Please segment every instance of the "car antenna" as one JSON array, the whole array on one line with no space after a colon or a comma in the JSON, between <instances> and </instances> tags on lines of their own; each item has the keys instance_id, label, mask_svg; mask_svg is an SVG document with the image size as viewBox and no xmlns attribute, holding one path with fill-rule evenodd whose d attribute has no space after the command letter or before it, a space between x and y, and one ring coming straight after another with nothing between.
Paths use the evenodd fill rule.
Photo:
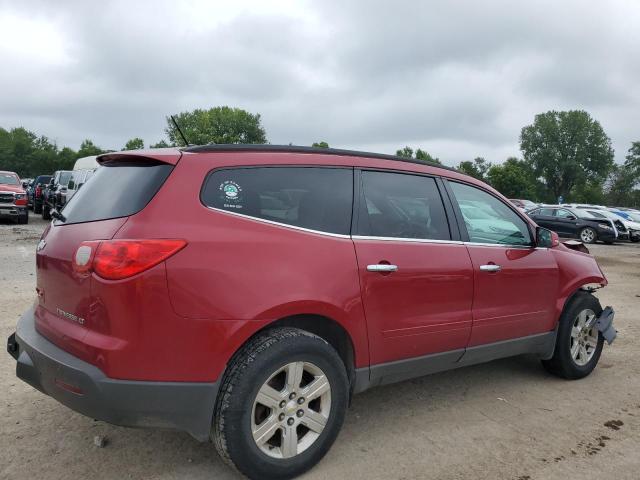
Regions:
<instances>
[{"instance_id":1,"label":"car antenna","mask_svg":"<svg viewBox=\"0 0 640 480\"><path fill-rule=\"evenodd\" d=\"M185 136L179 126L173 115L170 115L170 117L173 123L183 140L185 144L185 146L189 146L190 144L187 140Z\"/></svg>"}]
</instances>

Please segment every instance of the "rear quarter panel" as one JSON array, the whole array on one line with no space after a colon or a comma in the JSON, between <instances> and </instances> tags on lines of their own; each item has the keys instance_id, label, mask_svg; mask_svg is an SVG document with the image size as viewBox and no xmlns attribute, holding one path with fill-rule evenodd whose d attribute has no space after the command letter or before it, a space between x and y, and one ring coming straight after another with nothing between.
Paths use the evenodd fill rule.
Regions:
<instances>
[{"instance_id":1,"label":"rear quarter panel","mask_svg":"<svg viewBox=\"0 0 640 480\"><path fill-rule=\"evenodd\" d=\"M185 238L188 242L187 247L166 261L167 282L172 313L182 318L183 329L197 325L201 338L193 341L192 349L204 349L225 362L253 334L275 320L292 315L310 314L326 316L339 323L350 335L354 348L356 368L368 365L369 357L366 324L361 299L356 257L352 239L301 231L206 208L200 201L200 189L208 173L215 168L261 164L278 165L302 164L301 159L285 154L221 153L184 155L167 182L147 208L130 219L117 234L117 238ZM342 166L346 163L333 155L325 164ZM316 156L310 158L307 165L318 164ZM168 335L180 335L180 331L174 328Z\"/></svg>"}]
</instances>

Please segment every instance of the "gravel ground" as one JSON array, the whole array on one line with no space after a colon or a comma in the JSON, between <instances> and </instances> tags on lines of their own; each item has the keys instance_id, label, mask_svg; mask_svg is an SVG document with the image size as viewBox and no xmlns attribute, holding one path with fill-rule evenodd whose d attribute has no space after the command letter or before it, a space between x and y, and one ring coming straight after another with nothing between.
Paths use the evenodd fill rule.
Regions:
<instances>
[{"instance_id":1,"label":"gravel ground","mask_svg":"<svg viewBox=\"0 0 640 480\"><path fill-rule=\"evenodd\" d=\"M303 478L313 479L356 478L381 479L563 479L640 479L640 340L637 320L640 303L640 245L621 244L614 246L598 245L591 247L611 284L598 295L604 305L614 305L619 336L613 347L606 347L597 370L585 380L569 382L546 375L536 359L525 357L503 360L371 390L355 398L339 438L326 458ZM230 479L239 478L221 462L211 444L201 444L180 432L128 429L94 421L73 412L15 378L15 361L4 352L0 366L0 479L125 478L146 479L203 478ZM35 247L46 223L33 216L29 225L0 224L0 333L3 339L13 332L19 315L35 300ZM93 443L96 436L106 437L106 445L101 449Z\"/></svg>"}]
</instances>

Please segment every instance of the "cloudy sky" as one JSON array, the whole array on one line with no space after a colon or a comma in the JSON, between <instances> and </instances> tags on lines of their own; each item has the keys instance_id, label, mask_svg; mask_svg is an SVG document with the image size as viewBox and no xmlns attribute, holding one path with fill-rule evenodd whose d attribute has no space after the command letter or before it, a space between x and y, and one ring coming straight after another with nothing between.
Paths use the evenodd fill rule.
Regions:
<instances>
[{"instance_id":1,"label":"cloudy sky","mask_svg":"<svg viewBox=\"0 0 640 480\"><path fill-rule=\"evenodd\" d=\"M261 115L270 142L308 145L321 139L336 147L391 153L405 145L421 147L450 165L479 156L498 162L518 153L518 138L521 127L532 122L535 114L552 109L585 109L600 121L613 142L617 161L622 161L631 141L640 139L640 2L634 1L430 1L293 1L236 0L232 2L198 1L0 1L0 127L22 126L76 149L85 137L105 148L120 149L128 139L137 136L152 144L163 138L166 114L220 105L237 106Z\"/></svg>"}]
</instances>

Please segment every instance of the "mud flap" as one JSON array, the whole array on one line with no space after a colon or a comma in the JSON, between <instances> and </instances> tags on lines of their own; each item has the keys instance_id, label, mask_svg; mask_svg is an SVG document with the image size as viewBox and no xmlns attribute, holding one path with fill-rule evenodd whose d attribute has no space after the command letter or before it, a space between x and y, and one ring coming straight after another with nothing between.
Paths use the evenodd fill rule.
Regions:
<instances>
[{"instance_id":1,"label":"mud flap","mask_svg":"<svg viewBox=\"0 0 640 480\"><path fill-rule=\"evenodd\" d=\"M607 306L602 312L599 316L596 321L595 326L598 330L603 336L609 345L614 341L617 335L617 332L613 326L614 312L611 306Z\"/></svg>"}]
</instances>

